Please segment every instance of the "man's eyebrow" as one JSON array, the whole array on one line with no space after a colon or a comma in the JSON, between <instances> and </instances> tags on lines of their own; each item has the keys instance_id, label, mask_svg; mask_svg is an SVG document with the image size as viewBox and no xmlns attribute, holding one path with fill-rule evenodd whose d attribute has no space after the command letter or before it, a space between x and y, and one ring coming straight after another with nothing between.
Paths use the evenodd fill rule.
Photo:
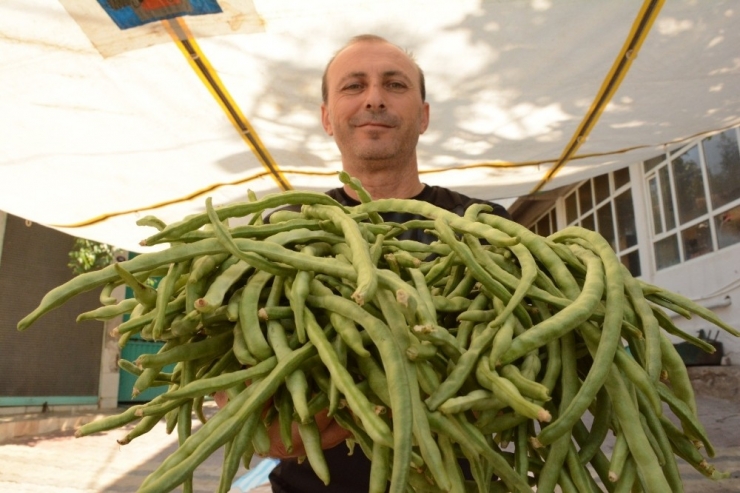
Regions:
<instances>
[{"instance_id":1,"label":"man's eyebrow","mask_svg":"<svg viewBox=\"0 0 740 493\"><path fill-rule=\"evenodd\" d=\"M349 79L365 77L367 74L364 72L360 71L356 71L347 74L340 78L339 81L340 84L345 82L345 81Z\"/></svg>"},{"instance_id":2,"label":"man's eyebrow","mask_svg":"<svg viewBox=\"0 0 740 493\"><path fill-rule=\"evenodd\" d=\"M382 73L384 78L393 77L397 77L399 76L410 82L413 80L404 72L399 70L389 70ZM339 79L339 84L343 84L346 80L356 78L362 78L367 76L367 73L363 71L355 71L345 75Z\"/></svg>"},{"instance_id":3,"label":"man's eyebrow","mask_svg":"<svg viewBox=\"0 0 740 493\"><path fill-rule=\"evenodd\" d=\"M404 72L399 70L389 70L382 73L385 78L390 77L394 77L399 76L411 82L411 78Z\"/></svg>"}]
</instances>

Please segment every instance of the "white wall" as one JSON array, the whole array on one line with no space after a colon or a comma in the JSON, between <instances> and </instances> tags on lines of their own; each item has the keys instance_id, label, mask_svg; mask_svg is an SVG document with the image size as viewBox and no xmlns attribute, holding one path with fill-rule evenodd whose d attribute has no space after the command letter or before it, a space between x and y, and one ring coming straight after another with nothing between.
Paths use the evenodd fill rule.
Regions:
<instances>
[{"instance_id":1,"label":"white wall","mask_svg":"<svg viewBox=\"0 0 740 493\"><path fill-rule=\"evenodd\" d=\"M718 317L740 331L740 244L738 244L654 273L651 280L643 276L647 281L683 295L712 310ZM722 331L716 340L722 342L725 355L733 365L740 365L740 339ZM712 340L717 328L710 323L698 317L687 320L677 315L673 320L678 327L696 336L699 329L712 330Z\"/></svg>"},{"instance_id":2,"label":"white wall","mask_svg":"<svg viewBox=\"0 0 740 493\"><path fill-rule=\"evenodd\" d=\"M7 217L7 213L0 211L0 263L2 260L2 253L3 247L4 237L6 226Z\"/></svg>"}]
</instances>

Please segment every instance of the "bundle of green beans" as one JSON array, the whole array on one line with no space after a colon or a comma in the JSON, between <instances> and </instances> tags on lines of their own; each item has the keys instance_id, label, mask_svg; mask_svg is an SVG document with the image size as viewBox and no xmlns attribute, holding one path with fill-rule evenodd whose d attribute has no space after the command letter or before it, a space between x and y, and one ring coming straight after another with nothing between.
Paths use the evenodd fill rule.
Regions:
<instances>
[{"instance_id":1,"label":"bundle of green beans","mask_svg":"<svg viewBox=\"0 0 740 493\"><path fill-rule=\"evenodd\" d=\"M665 333L676 335L710 352L714 347L678 329L664 310L702 317L736 336L740 334L709 311L679 295L633 278L600 235L574 226L543 238L477 204L461 217L423 202L408 200L370 200L356 181L343 174L340 178L356 190L364 203L346 209L324 194L290 191L219 208L206 201L207 212L169 225L148 216L139 223L160 230L142 242L147 245L169 243L170 247L79 276L48 293L33 312L18 323L19 331L78 293L101 287L101 307L78 318L106 320L129 314L114 331L122 348L133 334L164 343L160 351L119 365L136 376L135 394L155 385L168 389L151 401L79 428L78 437L138 422L121 442L126 444L166 418L168 433L177 430L181 446L142 483L139 492L166 492L182 485L191 492L193 470L218 448L226 447L219 492L227 492L240 464L270 450L267 426L276 425L287 450L292 447L291 428L296 422L310 466L325 483L332 481L321 448L315 416L324 410L352 434L348 443L372 459L371 490L449 492L554 492L682 492L676 457L681 457L710 479L724 477L705 459L715 453L698 418L694 395L684 364ZM226 391L230 402L207 420L202 411L203 399L217 391ZM409 212L427 218L402 224L383 222L380 212ZM410 229L425 229L438 239L429 245L397 237ZM110 292L125 282L136 297L118 302ZM464 478L459 459L467 459L474 480ZM610 432L616 439L609 457L602 445ZM250 218L246 225L228 228L229 218ZM205 423L194 432L190 429L193 412ZM264 224L263 212L282 207ZM161 277L156 290L145 281ZM283 208L301 205L300 213Z\"/></svg>"}]
</instances>

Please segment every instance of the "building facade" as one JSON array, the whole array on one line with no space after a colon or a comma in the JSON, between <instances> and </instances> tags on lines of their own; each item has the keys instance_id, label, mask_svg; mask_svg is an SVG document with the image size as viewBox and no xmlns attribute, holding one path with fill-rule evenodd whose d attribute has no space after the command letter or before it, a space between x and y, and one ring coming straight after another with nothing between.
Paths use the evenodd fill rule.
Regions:
<instances>
[{"instance_id":1,"label":"building facade","mask_svg":"<svg viewBox=\"0 0 740 493\"><path fill-rule=\"evenodd\" d=\"M740 328L740 126L693 140L687 144L667 148L648 160L534 197L521 198L510 208L514 218L538 234L546 236L567 226L575 225L598 231L612 246L622 262L635 277L685 296L707 308L733 327ZM696 316L688 320L674 312L669 312L675 325L692 334L721 344L724 364L740 364L740 339L719 330L710 323Z\"/></svg>"}]
</instances>

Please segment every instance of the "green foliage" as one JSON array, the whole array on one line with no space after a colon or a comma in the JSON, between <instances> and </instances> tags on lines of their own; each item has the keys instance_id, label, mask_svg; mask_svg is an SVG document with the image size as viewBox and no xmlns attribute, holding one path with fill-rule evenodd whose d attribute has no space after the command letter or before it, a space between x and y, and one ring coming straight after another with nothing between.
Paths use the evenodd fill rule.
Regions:
<instances>
[{"instance_id":1,"label":"green foliage","mask_svg":"<svg viewBox=\"0 0 740 493\"><path fill-rule=\"evenodd\" d=\"M69 261L68 265L75 275L102 269L111 263L114 258L114 248L113 246L81 238L77 238L72 249L69 253Z\"/></svg>"}]
</instances>

